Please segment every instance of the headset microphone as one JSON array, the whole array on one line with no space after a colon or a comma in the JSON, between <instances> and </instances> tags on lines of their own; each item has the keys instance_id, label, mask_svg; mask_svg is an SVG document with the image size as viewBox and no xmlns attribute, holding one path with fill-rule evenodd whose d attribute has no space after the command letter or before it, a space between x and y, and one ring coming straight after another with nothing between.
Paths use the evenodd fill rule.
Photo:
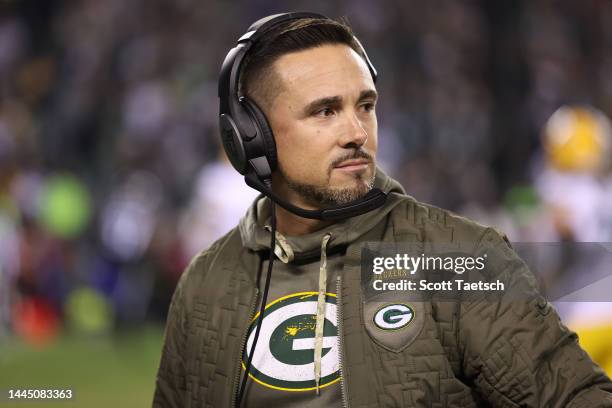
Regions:
<instances>
[{"instance_id":1,"label":"headset microphone","mask_svg":"<svg viewBox=\"0 0 612 408\"><path fill-rule=\"evenodd\" d=\"M361 199L345 205L319 210L308 210L300 208L290 203L279 196L269 188L253 173L247 173L245 176L246 183L251 187L259 191L276 203L285 209L301 217L306 218L325 220L340 220L359 215L377 208L384 204L387 195L379 189L372 189Z\"/></svg>"}]
</instances>

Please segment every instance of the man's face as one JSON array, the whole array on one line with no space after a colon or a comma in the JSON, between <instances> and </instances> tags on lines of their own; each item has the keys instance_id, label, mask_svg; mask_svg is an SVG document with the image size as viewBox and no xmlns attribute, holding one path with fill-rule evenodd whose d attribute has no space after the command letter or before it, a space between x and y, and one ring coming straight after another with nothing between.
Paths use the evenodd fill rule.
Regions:
<instances>
[{"instance_id":1,"label":"man's face","mask_svg":"<svg viewBox=\"0 0 612 408\"><path fill-rule=\"evenodd\" d=\"M283 55L272 66L281 83L281 90L266 113L274 134L278 153L278 170L273 178L275 190L292 201L310 207L316 207L342 204L360 198L372 188L375 170L375 158L377 147L377 122L374 109L377 95L371 75L363 59L348 46L333 44Z\"/></svg>"}]
</instances>

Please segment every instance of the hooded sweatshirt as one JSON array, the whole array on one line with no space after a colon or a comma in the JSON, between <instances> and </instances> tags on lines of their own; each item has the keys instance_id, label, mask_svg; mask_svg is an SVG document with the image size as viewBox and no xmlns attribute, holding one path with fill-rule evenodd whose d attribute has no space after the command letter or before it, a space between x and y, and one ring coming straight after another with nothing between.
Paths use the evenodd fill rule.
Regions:
<instances>
[{"instance_id":1,"label":"hooded sweatshirt","mask_svg":"<svg viewBox=\"0 0 612 408\"><path fill-rule=\"evenodd\" d=\"M242 407L341 407L340 374L336 304L336 277L342 273L346 248L350 243L368 233L372 234L372 241L382 237L388 214L399 202L399 194L405 194L400 185L377 168L374 185L389 195L382 207L364 214L341 221L309 234L298 236L285 236L277 231L276 236L275 259L263 322L253 358ZM260 284L264 286L265 272L268 267L268 256L271 236L270 199L260 196L240 222L239 227L243 245L252 250L261 252L260 276L264 275ZM259 312L252 320L247 337L247 345L243 360L244 366L250 352Z\"/></svg>"}]
</instances>

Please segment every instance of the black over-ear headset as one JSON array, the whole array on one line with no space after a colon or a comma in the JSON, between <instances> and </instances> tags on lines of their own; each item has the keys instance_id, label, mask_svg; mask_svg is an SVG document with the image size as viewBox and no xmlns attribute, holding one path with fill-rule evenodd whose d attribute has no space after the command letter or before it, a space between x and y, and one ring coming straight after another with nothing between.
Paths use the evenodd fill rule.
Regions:
<instances>
[{"instance_id":1,"label":"black over-ear headset","mask_svg":"<svg viewBox=\"0 0 612 408\"><path fill-rule=\"evenodd\" d=\"M273 192L271 188L271 175L277 164L276 148L273 133L263 112L255 103L244 96L239 96L240 73L243 62L249 50L265 32L273 26L286 21L304 18L328 19L327 17L316 13L295 12L272 15L261 19L252 24L244 35L240 37L236 46L229 51L222 65L219 81L218 94L220 102L219 120L222 142L226 153L234 168L245 176L246 183L289 211L301 217L326 220L338 220L360 215L383 205L386 199L386 193L375 187L362 198L341 206L317 210L306 210L293 205ZM359 41L355 38L374 81L377 77L377 72Z\"/></svg>"}]
</instances>

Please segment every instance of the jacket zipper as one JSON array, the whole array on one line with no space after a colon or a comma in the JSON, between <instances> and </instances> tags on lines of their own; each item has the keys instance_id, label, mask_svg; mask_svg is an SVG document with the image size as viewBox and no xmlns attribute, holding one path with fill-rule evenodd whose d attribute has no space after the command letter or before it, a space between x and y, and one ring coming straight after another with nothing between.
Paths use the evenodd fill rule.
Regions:
<instances>
[{"instance_id":1,"label":"jacket zipper","mask_svg":"<svg viewBox=\"0 0 612 408\"><path fill-rule=\"evenodd\" d=\"M233 407L240 408L236 406L237 402L240 385L240 381L242 368L242 358L244 351L244 347L246 347L246 341L249 329L250 323L253 317L256 312L256 306L259 293L259 289L255 287L255 293L252 299L250 310L249 318L241 340L241 345L239 351L238 362L235 377L233 389L232 401L230 406Z\"/></svg>"},{"instance_id":2,"label":"jacket zipper","mask_svg":"<svg viewBox=\"0 0 612 408\"><path fill-rule=\"evenodd\" d=\"M343 367L343 361L345 361L344 350L343 344L344 340L342 326L343 322L342 315L342 307L341 284L341 276L337 276L337 308L338 330L339 363L340 379L342 402L343 408L348 408L349 406L347 396L347 386L344 380Z\"/></svg>"}]
</instances>

